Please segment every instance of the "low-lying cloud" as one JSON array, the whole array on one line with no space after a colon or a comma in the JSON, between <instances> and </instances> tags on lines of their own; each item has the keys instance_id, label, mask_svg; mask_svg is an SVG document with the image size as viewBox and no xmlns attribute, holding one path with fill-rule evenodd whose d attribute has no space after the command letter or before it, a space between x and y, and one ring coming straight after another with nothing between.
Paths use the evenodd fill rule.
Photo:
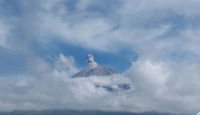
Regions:
<instances>
[{"instance_id":1,"label":"low-lying cloud","mask_svg":"<svg viewBox=\"0 0 200 115\"><path fill-rule=\"evenodd\" d=\"M63 108L67 108L81 110L85 109L90 110L123 111L138 112L153 111L179 113L193 113L197 112L200 106L199 104L199 94L200 80L198 76L200 75L197 69L200 65L196 64L189 64L186 62L183 64L173 62L159 61L153 61L145 58L141 58L135 62L131 67L121 74L116 74L112 76L107 76L101 77L95 76L84 78L70 78L70 76L78 70L73 66L74 60L72 56L66 57L60 53L59 57L55 58L54 65L56 66L42 66L45 71L34 71L27 75L16 76L12 78L0 78L0 111L9 111L19 109L25 110L32 109L40 110L44 109ZM95 84L109 86L115 88L119 84L130 84L131 89L127 90L118 90L114 92L107 91L105 88L99 87L95 87ZM41 61L34 66L38 67L41 66ZM48 64L45 60L43 63ZM49 68L52 71L48 71Z\"/></svg>"}]
</instances>

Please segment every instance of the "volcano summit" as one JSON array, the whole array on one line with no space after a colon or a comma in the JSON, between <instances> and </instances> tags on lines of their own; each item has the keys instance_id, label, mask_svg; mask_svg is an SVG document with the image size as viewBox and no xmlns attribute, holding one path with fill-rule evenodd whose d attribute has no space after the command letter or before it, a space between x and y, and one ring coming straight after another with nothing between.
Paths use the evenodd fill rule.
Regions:
<instances>
[{"instance_id":1,"label":"volcano summit","mask_svg":"<svg viewBox=\"0 0 200 115\"><path fill-rule=\"evenodd\" d=\"M88 62L88 67L87 67L81 71L71 77L74 78L83 77L98 76L109 76L115 74L116 74L118 73L114 70L110 68L100 65L99 65L95 62L94 61L94 57L90 54L88 54L86 60L87 64ZM95 87L100 88L100 87L106 89L108 91L114 92L120 90L127 90L131 88L130 85L131 84L126 84L122 83L122 84L95 84Z\"/></svg>"},{"instance_id":2,"label":"volcano summit","mask_svg":"<svg viewBox=\"0 0 200 115\"><path fill-rule=\"evenodd\" d=\"M94 57L90 54L88 54L86 60L87 64L88 62L88 67L87 67L81 71L71 77L74 78L79 77L83 77L98 76L109 76L117 73L116 71L110 68L100 65L99 65L95 62L94 61Z\"/></svg>"}]
</instances>

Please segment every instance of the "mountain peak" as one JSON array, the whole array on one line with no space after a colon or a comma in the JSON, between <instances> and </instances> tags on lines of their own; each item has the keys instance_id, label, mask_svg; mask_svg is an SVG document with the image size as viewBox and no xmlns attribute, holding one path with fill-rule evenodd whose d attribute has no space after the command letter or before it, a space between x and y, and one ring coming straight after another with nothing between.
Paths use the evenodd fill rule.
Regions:
<instances>
[{"instance_id":1,"label":"mountain peak","mask_svg":"<svg viewBox=\"0 0 200 115\"><path fill-rule=\"evenodd\" d=\"M117 73L116 71L108 67L107 67L100 65L98 65L95 61L94 63L94 59L93 55L89 54L88 53L86 60L86 61L88 65L89 66L83 69L83 70L72 76L72 78L80 77L84 77L97 76L107 76Z\"/></svg>"},{"instance_id":2,"label":"mountain peak","mask_svg":"<svg viewBox=\"0 0 200 115\"><path fill-rule=\"evenodd\" d=\"M95 62L94 61L94 57L90 54L88 54L86 60L86 61L88 65L89 66L85 68L81 71L70 77L74 78L83 77L99 76L109 76L117 73L116 71L108 67L107 67L100 65L99 65ZM120 90L127 90L131 88L130 85L131 84L116 84L117 87L113 88L114 87L106 84L95 84L95 87L100 88L100 87L108 91L113 92Z\"/></svg>"}]
</instances>

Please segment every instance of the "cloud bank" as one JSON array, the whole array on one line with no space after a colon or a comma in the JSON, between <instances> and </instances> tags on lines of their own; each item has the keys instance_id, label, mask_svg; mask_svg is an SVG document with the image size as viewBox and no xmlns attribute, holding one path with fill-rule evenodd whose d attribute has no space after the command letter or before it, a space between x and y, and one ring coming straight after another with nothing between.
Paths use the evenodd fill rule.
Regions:
<instances>
[{"instance_id":1,"label":"cloud bank","mask_svg":"<svg viewBox=\"0 0 200 115\"><path fill-rule=\"evenodd\" d=\"M33 109L37 110L59 108L66 108L82 110L90 110L121 111L139 112L152 111L164 112L181 113L194 113L198 111L199 107L199 81L200 81L199 77L200 73L196 69L200 66L197 64L192 64L185 66L172 62L154 61L145 58L141 58L137 61L133 63L133 65L122 74L116 74L112 76L108 76L100 77L94 76L86 78L78 78L72 79L69 73L73 73L78 70L73 65L74 62L73 57L66 57L61 54L54 60L54 67L49 67L48 62L40 62L36 63L36 70L34 69L33 73L26 75L16 76L13 78L0 78L0 91L2 92L0 98L0 105L1 111L9 111L17 109L24 110ZM115 92L110 92L103 88L99 87L95 87L95 84L101 84L115 88L119 84L131 84L131 89L127 90L119 90ZM44 69L37 69L41 67Z\"/></svg>"}]
</instances>

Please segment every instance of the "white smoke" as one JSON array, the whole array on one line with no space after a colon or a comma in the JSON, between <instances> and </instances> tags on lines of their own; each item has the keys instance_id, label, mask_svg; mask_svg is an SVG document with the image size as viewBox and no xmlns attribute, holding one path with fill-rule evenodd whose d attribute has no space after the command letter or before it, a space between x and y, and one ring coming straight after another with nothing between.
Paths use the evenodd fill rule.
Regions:
<instances>
[{"instance_id":1,"label":"white smoke","mask_svg":"<svg viewBox=\"0 0 200 115\"><path fill-rule=\"evenodd\" d=\"M89 54L88 53L86 60L86 61L90 67L96 67L98 65L95 61L94 63L94 59L93 55Z\"/></svg>"}]
</instances>

